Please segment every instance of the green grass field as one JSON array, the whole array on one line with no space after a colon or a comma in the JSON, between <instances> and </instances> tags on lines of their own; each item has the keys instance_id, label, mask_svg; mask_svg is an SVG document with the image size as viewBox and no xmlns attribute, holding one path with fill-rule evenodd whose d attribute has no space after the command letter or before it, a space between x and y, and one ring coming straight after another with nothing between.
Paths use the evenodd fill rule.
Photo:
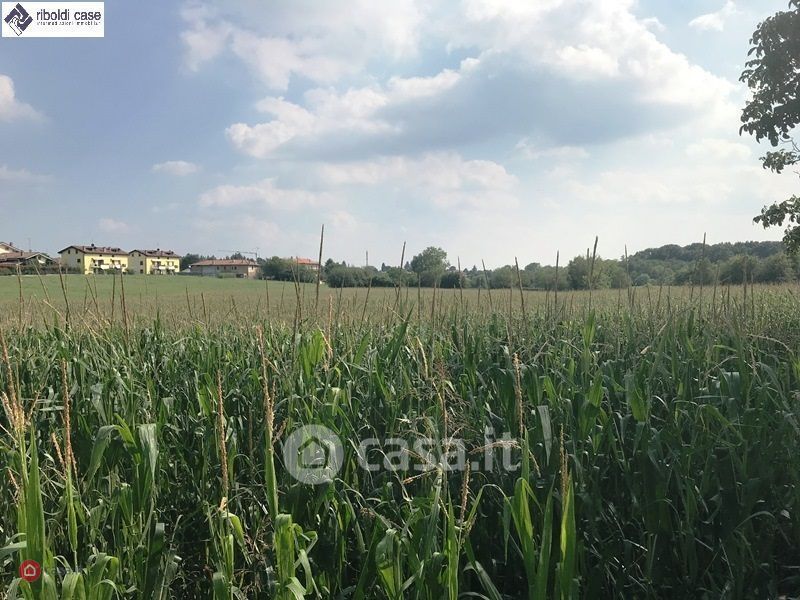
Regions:
<instances>
[{"instance_id":1,"label":"green grass field","mask_svg":"<svg viewBox=\"0 0 800 600\"><path fill-rule=\"evenodd\" d=\"M749 296L742 286L712 287L645 287L626 290L560 291L557 298L552 292L509 289L486 290L430 289L357 288L331 289L322 283L317 301L315 284L222 278L179 276L168 277L132 276L124 277L68 275L62 279L54 275L40 276L0 276L0 322L33 325L65 321L68 307L74 324L122 323L126 315L129 326L149 324L156 315L170 324L178 326L201 322L205 325L239 323L246 325L262 319L287 322L318 320L334 312L347 321L389 318L403 307L419 320L430 315L433 308L439 316L453 307L463 314L517 313L523 310L550 310L557 304L570 313L592 307L620 309L624 306L636 305L658 310L672 303L678 305L691 301L714 308L728 304L749 302L752 313L756 296L793 298L800 290L797 284L777 286L749 286L756 293Z\"/></svg>"},{"instance_id":2,"label":"green grass field","mask_svg":"<svg viewBox=\"0 0 800 600\"><path fill-rule=\"evenodd\" d=\"M796 286L741 288L663 288L571 293L458 290L322 290L317 304L314 286L200 278L125 278L124 302L119 278L66 277L66 302L59 278L22 278L8 277L0 279L0 465L6 485L0 490L0 588L11 598L263 598L378 599L769 598L792 597L800 587L800 300ZM342 444L323 437L330 469L298 476L298 465L311 468L322 455L295 452L314 440L307 426L324 426ZM17 577L17 565L26 558L42 563L45 576L31 585Z\"/></svg>"}]
</instances>

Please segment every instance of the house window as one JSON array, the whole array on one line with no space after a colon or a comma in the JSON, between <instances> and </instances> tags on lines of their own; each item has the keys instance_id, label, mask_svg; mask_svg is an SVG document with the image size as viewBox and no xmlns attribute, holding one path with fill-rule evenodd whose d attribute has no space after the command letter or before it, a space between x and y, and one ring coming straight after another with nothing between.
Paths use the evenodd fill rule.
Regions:
<instances>
[{"instance_id":1,"label":"house window","mask_svg":"<svg viewBox=\"0 0 800 600\"><path fill-rule=\"evenodd\" d=\"M140 261L140 266L143 265L144 265L144 261Z\"/></svg>"}]
</instances>

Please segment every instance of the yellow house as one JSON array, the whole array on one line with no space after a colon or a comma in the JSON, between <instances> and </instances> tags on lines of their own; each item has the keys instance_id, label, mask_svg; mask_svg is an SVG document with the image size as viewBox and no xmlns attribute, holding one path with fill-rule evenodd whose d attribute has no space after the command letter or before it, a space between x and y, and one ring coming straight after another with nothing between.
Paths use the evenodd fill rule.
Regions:
<instances>
[{"instance_id":1,"label":"yellow house","mask_svg":"<svg viewBox=\"0 0 800 600\"><path fill-rule=\"evenodd\" d=\"M73 245L62 249L59 253L62 266L68 269L76 269L84 274L125 272L128 267L128 253L117 247L104 247L92 245L88 246L81 246Z\"/></svg>"},{"instance_id":2,"label":"yellow house","mask_svg":"<svg viewBox=\"0 0 800 600\"><path fill-rule=\"evenodd\" d=\"M180 271L180 257L174 252L165 250L157 249L155 250L135 250L129 253L128 258L128 272L134 274L174 274Z\"/></svg>"}]
</instances>

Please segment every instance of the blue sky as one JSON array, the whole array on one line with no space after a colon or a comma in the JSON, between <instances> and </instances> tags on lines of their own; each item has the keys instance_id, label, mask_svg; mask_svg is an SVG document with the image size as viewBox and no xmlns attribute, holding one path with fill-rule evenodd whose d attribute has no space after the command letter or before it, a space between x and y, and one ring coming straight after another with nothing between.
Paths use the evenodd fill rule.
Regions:
<instances>
[{"instance_id":1,"label":"blue sky","mask_svg":"<svg viewBox=\"0 0 800 600\"><path fill-rule=\"evenodd\" d=\"M750 221L761 206L796 192L797 175L764 173L757 159L765 149L738 135L739 112L747 94L738 80L755 24L785 6L785 1L664 0L427 0L132 2L109 0L104 39L0 39L0 239L52 252L70 244L91 243L222 255L233 250L258 251L260 255L316 255L320 224L326 224L325 255L362 265L367 250L372 263L397 263L404 240L410 255L431 244L445 247L453 264L459 256L463 265L544 262L581 253L600 235L599 252L608 257L668 243L711 242L781 238L780 230L765 231Z\"/></svg>"}]
</instances>

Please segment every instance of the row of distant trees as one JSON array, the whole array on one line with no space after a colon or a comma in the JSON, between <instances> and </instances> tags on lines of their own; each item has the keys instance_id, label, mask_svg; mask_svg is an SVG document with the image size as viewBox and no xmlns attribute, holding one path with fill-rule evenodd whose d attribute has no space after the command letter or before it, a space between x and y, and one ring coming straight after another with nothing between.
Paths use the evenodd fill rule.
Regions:
<instances>
[{"instance_id":1,"label":"row of distant trees","mask_svg":"<svg viewBox=\"0 0 800 600\"><path fill-rule=\"evenodd\" d=\"M428 247L402 266L354 266L328 259L322 267L321 278L331 287L380 287L413 286L451 288L507 288L521 286L527 289L596 289L646 285L739 284L743 282L774 283L788 282L800 278L800 261L798 256L787 254L781 242L744 242L711 245L695 244L686 246L670 245L648 249L620 259L608 259L586 255L576 256L560 268L533 262L517 269L515 264L485 270L476 266L459 270L448 262L447 253L442 248ZM316 272L289 259L272 257L258 260L263 278L284 281L313 282L317 277ZM197 261L210 257L192 254L183 257L181 267L185 268ZM238 254L227 258L245 258Z\"/></svg>"},{"instance_id":2,"label":"row of distant trees","mask_svg":"<svg viewBox=\"0 0 800 600\"><path fill-rule=\"evenodd\" d=\"M381 287L412 286L450 288L508 288L521 286L527 289L584 289L621 288L646 285L739 284L743 282L782 283L800 279L800 256L787 254L781 242L745 242L710 245L696 244L685 246L671 245L646 250L618 259L608 259L586 255L577 256L560 266L531 263L524 266L507 265L492 269L475 266L459 270L449 263L446 251L438 247L428 247L401 266L355 266L329 259L322 266L321 279L331 287ZM313 282L317 277L316 271L286 259L273 257L259 260L263 278L286 281Z\"/></svg>"}]
</instances>

